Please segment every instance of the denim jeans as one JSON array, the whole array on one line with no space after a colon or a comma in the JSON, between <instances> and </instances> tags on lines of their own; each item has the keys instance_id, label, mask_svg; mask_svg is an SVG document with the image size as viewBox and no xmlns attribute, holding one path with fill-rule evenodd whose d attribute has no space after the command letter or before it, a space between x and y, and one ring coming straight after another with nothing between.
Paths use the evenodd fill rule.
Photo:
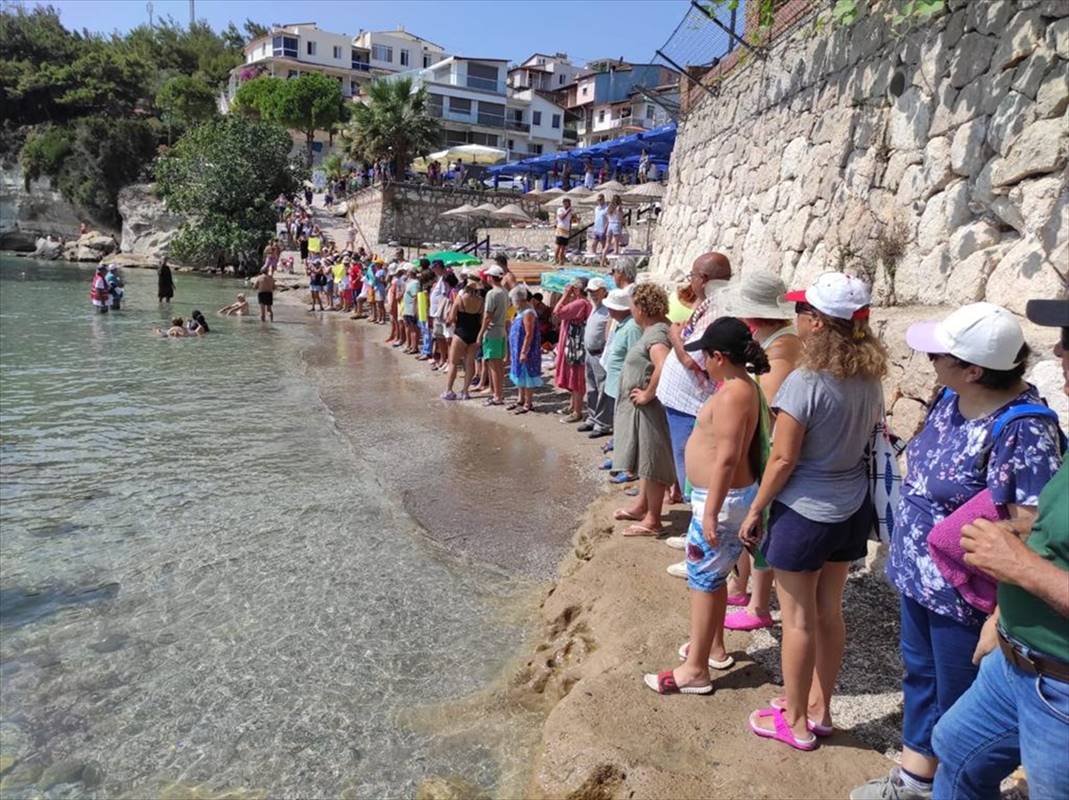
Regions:
<instances>
[{"instance_id":1,"label":"denim jeans","mask_svg":"<svg viewBox=\"0 0 1069 800\"><path fill-rule=\"evenodd\" d=\"M686 483L685 460L685 449L687 441L696 424L696 417L679 411L664 405L669 427L669 432L678 485L681 491L685 490ZM684 501L689 502L689 496L685 496Z\"/></svg>"},{"instance_id":2,"label":"denim jeans","mask_svg":"<svg viewBox=\"0 0 1069 800\"><path fill-rule=\"evenodd\" d=\"M1066 764L1069 751L1069 683L1024 672L1010 664L997 648L983 659L977 680L939 722L934 733L935 750L940 762L933 788L933 800L977 800L1000 797L999 784L1019 763L1024 765L1031 800L1050 800L1069 797L1069 769Z\"/></svg>"},{"instance_id":3,"label":"denim jeans","mask_svg":"<svg viewBox=\"0 0 1069 800\"><path fill-rule=\"evenodd\" d=\"M915 752L929 757L934 755L931 740L934 726L976 679L977 669L971 660L981 629L968 626L928 610L904 594L901 598L901 628L900 633L901 653L905 669L903 681L903 744Z\"/></svg>"}]
</instances>

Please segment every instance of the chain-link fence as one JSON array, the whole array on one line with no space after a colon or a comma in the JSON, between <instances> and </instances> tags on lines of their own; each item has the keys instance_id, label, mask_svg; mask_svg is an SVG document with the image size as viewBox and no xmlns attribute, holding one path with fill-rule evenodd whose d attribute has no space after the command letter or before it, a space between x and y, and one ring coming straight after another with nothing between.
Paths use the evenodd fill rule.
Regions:
<instances>
[{"instance_id":1,"label":"chain-link fence","mask_svg":"<svg viewBox=\"0 0 1069 800\"><path fill-rule=\"evenodd\" d=\"M812 12L827 4L828 0L741 0L736 3L725 0L692 0L685 15L667 40L656 52L655 59L681 73L684 77L680 87L681 111L684 115L705 99L718 94L721 85L743 71L746 65L762 58L775 42L792 32Z\"/></svg>"}]
</instances>

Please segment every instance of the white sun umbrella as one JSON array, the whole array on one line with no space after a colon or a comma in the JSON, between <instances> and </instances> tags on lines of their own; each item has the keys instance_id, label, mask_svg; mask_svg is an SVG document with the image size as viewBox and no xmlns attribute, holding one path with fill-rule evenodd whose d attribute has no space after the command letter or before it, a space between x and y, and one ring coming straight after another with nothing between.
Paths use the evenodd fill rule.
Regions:
<instances>
[{"instance_id":1,"label":"white sun umbrella","mask_svg":"<svg viewBox=\"0 0 1069 800\"><path fill-rule=\"evenodd\" d=\"M499 209L489 216L495 219L523 222L531 222L530 216L519 206L515 204L508 204Z\"/></svg>"},{"instance_id":2,"label":"white sun umbrella","mask_svg":"<svg viewBox=\"0 0 1069 800\"><path fill-rule=\"evenodd\" d=\"M464 204L460 206L444 212L439 216L443 217L470 217L473 215L474 207L469 204Z\"/></svg>"},{"instance_id":3,"label":"white sun umbrella","mask_svg":"<svg viewBox=\"0 0 1069 800\"><path fill-rule=\"evenodd\" d=\"M619 182L614 180L611 180L595 187L595 191L598 192L604 191L617 193L626 191L627 187Z\"/></svg>"},{"instance_id":4,"label":"white sun umbrella","mask_svg":"<svg viewBox=\"0 0 1069 800\"><path fill-rule=\"evenodd\" d=\"M507 153L504 149L475 144L465 144L455 146L430 154L429 158L433 160L446 161L458 158L462 159L465 164L494 164L507 158Z\"/></svg>"}]
</instances>

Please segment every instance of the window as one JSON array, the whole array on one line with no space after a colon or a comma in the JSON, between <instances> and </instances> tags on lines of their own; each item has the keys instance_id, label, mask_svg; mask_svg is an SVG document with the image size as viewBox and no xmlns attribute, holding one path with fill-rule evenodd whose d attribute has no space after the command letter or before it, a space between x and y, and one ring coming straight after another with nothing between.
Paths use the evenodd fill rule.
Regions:
<instances>
[{"instance_id":1,"label":"window","mask_svg":"<svg viewBox=\"0 0 1069 800\"><path fill-rule=\"evenodd\" d=\"M432 62L432 59L430 55L424 52L423 57L423 67L426 68L430 66Z\"/></svg>"},{"instance_id":2,"label":"window","mask_svg":"<svg viewBox=\"0 0 1069 800\"><path fill-rule=\"evenodd\" d=\"M467 87L472 88L495 92L498 92L498 67L475 63L468 63L467 68Z\"/></svg>"},{"instance_id":3,"label":"window","mask_svg":"<svg viewBox=\"0 0 1069 800\"><path fill-rule=\"evenodd\" d=\"M409 66L409 51L405 49L399 50L399 62L401 66Z\"/></svg>"},{"instance_id":4,"label":"window","mask_svg":"<svg viewBox=\"0 0 1069 800\"><path fill-rule=\"evenodd\" d=\"M558 76L558 85L563 85L565 82L565 76L566 75L562 74Z\"/></svg>"},{"instance_id":5,"label":"window","mask_svg":"<svg viewBox=\"0 0 1069 800\"><path fill-rule=\"evenodd\" d=\"M287 79L293 79L299 77L300 74L298 70L289 70L287 74Z\"/></svg>"},{"instance_id":6,"label":"window","mask_svg":"<svg viewBox=\"0 0 1069 800\"><path fill-rule=\"evenodd\" d=\"M529 143L528 148L528 153L535 155L541 155L543 152L543 145L541 144Z\"/></svg>"},{"instance_id":7,"label":"window","mask_svg":"<svg viewBox=\"0 0 1069 800\"><path fill-rule=\"evenodd\" d=\"M561 126L561 114L553 114L552 116L551 127L554 129L559 129Z\"/></svg>"},{"instance_id":8,"label":"window","mask_svg":"<svg viewBox=\"0 0 1069 800\"><path fill-rule=\"evenodd\" d=\"M598 121L599 123L604 122L605 118L605 110L603 109L598 112Z\"/></svg>"},{"instance_id":9,"label":"window","mask_svg":"<svg viewBox=\"0 0 1069 800\"><path fill-rule=\"evenodd\" d=\"M523 113L522 109L512 109L512 121L519 123L523 123Z\"/></svg>"},{"instance_id":10,"label":"window","mask_svg":"<svg viewBox=\"0 0 1069 800\"><path fill-rule=\"evenodd\" d=\"M312 41L308 41L306 44L306 54L310 56L316 55L316 42Z\"/></svg>"},{"instance_id":11,"label":"window","mask_svg":"<svg viewBox=\"0 0 1069 800\"><path fill-rule=\"evenodd\" d=\"M453 113L469 116L471 113L472 100L464 98L449 97L449 110Z\"/></svg>"},{"instance_id":12,"label":"window","mask_svg":"<svg viewBox=\"0 0 1069 800\"><path fill-rule=\"evenodd\" d=\"M371 56L373 60L384 61L389 63L393 63L393 54L392 47L381 45L373 44L371 50Z\"/></svg>"},{"instance_id":13,"label":"window","mask_svg":"<svg viewBox=\"0 0 1069 800\"><path fill-rule=\"evenodd\" d=\"M444 137L443 144L447 147L456 145L469 144L466 132L460 131L455 131L447 129L443 131Z\"/></svg>"},{"instance_id":14,"label":"window","mask_svg":"<svg viewBox=\"0 0 1069 800\"><path fill-rule=\"evenodd\" d=\"M471 143L492 147L497 147L499 142L499 136L492 134L485 134L478 132L471 132Z\"/></svg>"},{"instance_id":15,"label":"window","mask_svg":"<svg viewBox=\"0 0 1069 800\"><path fill-rule=\"evenodd\" d=\"M298 40L296 37L277 35L272 40L273 55L276 57L283 57L298 58Z\"/></svg>"},{"instance_id":16,"label":"window","mask_svg":"<svg viewBox=\"0 0 1069 800\"><path fill-rule=\"evenodd\" d=\"M428 112L431 116L441 118L443 115L443 96L437 94L429 93L427 97L427 108Z\"/></svg>"},{"instance_id":17,"label":"window","mask_svg":"<svg viewBox=\"0 0 1069 800\"><path fill-rule=\"evenodd\" d=\"M496 127L503 127L505 122L505 106L501 104L491 103L480 101L478 104L478 116L477 120L479 124Z\"/></svg>"},{"instance_id":18,"label":"window","mask_svg":"<svg viewBox=\"0 0 1069 800\"><path fill-rule=\"evenodd\" d=\"M589 88L588 84L587 86L583 86L580 91L580 94L584 96L588 94Z\"/></svg>"},{"instance_id":19,"label":"window","mask_svg":"<svg viewBox=\"0 0 1069 800\"><path fill-rule=\"evenodd\" d=\"M363 53L354 49L355 50L351 50L351 66L352 70L369 71L369 64L367 60L367 56Z\"/></svg>"},{"instance_id":20,"label":"window","mask_svg":"<svg viewBox=\"0 0 1069 800\"><path fill-rule=\"evenodd\" d=\"M646 120L653 120L655 115L655 110L653 105L647 103L646 108Z\"/></svg>"},{"instance_id":21,"label":"window","mask_svg":"<svg viewBox=\"0 0 1069 800\"><path fill-rule=\"evenodd\" d=\"M532 125L538 126L541 125L541 119L542 115L541 111L532 111Z\"/></svg>"},{"instance_id":22,"label":"window","mask_svg":"<svg viewBox=\"0 0 1069 800\"><path fill-rule=\"evenodd\" d=\"M509 150L514 150L515 148L514 140L512 139L508 139L507 142L507 146Z\"/></svg>"}]
</instances>

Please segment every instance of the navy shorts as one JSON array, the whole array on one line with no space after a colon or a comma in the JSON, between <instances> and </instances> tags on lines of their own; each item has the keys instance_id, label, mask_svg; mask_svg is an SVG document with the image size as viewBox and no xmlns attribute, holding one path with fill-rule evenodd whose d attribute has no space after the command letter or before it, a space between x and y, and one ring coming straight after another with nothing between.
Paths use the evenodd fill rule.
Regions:
<instances>
[{"instance_id":1,"label":"navy shorts","mask_svg":"<svg viewBox=\"0 0 1069 800\"><path fill-rule=\"evenodd\" d=\"M867 542L874 523L874 507L867 496L860 508L850 517L840 522L821 522L811 520L777 501L773 502L769 514L768 533L761 549L772 568L796 572L808 572L820 570L826 562L849 562L864 558L867 553Z\"/></svg>"},{"instance_id":2,"label":"navy shorts","mask_svg":"<svg viewBox=\"0 0 1069 800\"><path fill-rule=\"evenodd\" d=\"M416 315L406 314L403 317L404 322L411 325L417 325L417 319Z\"/></svg>"}]
</instances>

